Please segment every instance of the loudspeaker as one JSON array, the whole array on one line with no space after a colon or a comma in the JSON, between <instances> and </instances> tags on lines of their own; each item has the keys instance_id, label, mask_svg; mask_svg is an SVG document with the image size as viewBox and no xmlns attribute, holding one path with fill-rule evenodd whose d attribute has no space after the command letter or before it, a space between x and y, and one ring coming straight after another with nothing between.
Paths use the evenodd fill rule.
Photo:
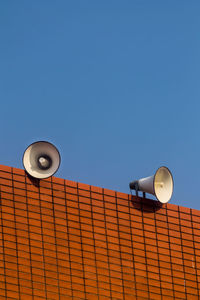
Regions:
<instances>
[{"instance_id":1,"label":"loudspeaker","mask_svg":"<svg viewBox=\"0 0 200 300\"><path fill-rule=\"evenodd\" d=\"M59 152L56 147L52 144L48 142L44 141L37 141L39 142L35 142L28 146L24 153L23 158L23 163L24 167L28 174L35 178L42 179L48 178L49 177L53 175L58 169L60 165L61 158Z\"/></svg>"},{"instance_id":2,"label":"loudspeaker","mask_svg":"<svg viewBox=\"0 0 200 300\"><path fill-rule=\"evenodd\" d=\"M141 191L145 193L149 193L154 195L157 199L159 201L162 203L167 203L171 198L173 191L173 179L172 175L170 171L167 167L161 166L163 167L158 168L155 174L149 177L143 178L136 181L131 182L129 185L130 189L133 189L137 191Z\"/></svg>"}]
</instances>

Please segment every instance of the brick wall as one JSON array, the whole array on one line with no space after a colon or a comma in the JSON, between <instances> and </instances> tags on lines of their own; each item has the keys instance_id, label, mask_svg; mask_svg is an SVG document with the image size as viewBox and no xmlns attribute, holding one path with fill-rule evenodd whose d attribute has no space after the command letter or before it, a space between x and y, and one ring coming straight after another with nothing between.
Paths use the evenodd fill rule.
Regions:
<instances>
[{"instance_id":1,"label":"brick wall","mask_svg":"<svg viewBox=\"0 0 200 300\"><path fill-rule=\"evenodd\" d=\"M0 166L0 191L1 195L0 226L0 299L98 299L200 299L199 285L200 279L200 211L169 204L160 206L158 202L142 199L137 199L129 195L53 177L39 182L28 177L23 170L8 167Z\"/></svg>"}]
</instances>

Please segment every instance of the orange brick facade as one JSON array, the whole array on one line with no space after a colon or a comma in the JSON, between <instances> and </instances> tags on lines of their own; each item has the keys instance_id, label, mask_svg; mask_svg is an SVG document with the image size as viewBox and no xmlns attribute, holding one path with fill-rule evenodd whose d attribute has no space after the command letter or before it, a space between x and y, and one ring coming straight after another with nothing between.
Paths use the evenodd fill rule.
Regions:
<instances>
[{"instance_id":1,"label":"orange brick facade","mask_svg":"<svg viewBox=\"0 0 200 300\"><path fill-rule=\"evenodd\" d=\"M200 299L200 211L169 204L160 206L158 202L139 198L129 195L53 177L39 182L28 177L23 170L8 167L0 166L0 188L1 198L0 221L0 299L62 299L97 299L101 300L120 299Z\"/></svg>"}]
</instances>

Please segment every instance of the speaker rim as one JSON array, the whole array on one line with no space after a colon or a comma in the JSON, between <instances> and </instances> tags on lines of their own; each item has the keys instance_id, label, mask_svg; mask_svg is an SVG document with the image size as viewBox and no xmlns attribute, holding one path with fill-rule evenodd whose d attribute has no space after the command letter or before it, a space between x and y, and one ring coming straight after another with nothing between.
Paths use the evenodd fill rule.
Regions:
<instances>
[{"instance_id":1,"label":"speaker rim","mask_svg":"<svg viewBox=\"0 0 200 300\"><path fill-rule=\"evenodd\" d=\"M154 175L153 183L153 187L154 195L155 195L157 200L162 203L165 204L169 202L171 200L174 188L174 182L172 173L169 169L169 168L165 166L160 166L162 167L159 167L156 171ZM160 169L163 168L167 169L171 176L172 182L172 191L171 196L167 202L163 202L159 200L156 194L155 189L155 177L159 169Z\"/></svg>"},{"instance_id":2,"label":"speaker rim","mask_svg":"<svg viewBox=\"0 0 200 300\"><path fill-rule=\"evenodd\" d=\"M24 167L25 172L30 176L39 180L46 179L51 177L56 173L60 166L61 162L61 157L60 153L57 148L53 143L47 141L41 140L31 143L29 146L28 145L24 151L22 158L22 163ZM47 177L43 178L39 178L32 175L28 173L28 172L25 167L24 163L24 159L25 153L29 147L30 147L35 144L37 144L38 143L45 143L50 145L54 147L56 150L58 154L59 158L59 163L57 168L54 172L54 173Z\"/></svg>"}]
</instances>

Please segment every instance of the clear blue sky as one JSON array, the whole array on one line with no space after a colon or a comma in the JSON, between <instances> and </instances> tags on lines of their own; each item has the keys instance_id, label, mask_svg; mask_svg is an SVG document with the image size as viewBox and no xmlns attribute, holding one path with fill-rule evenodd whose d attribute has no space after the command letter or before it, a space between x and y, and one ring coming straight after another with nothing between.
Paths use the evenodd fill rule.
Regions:
<instances>
[{"instance_id":1,"label":"clear blue sky","mask_svg":"<svg viewBox=\"0 0 200 300\"><path fill-rule=\"evenodd\" d=\"M55 176L129 193L129 181L153 174L159 166L166 165L173 172L175 185L172 203L193 208L200 209L200 69L200 1L153 1L145 0L127 1L109 0L93 1L39 0L25 1L0 1L0 124L1 128L0 135L1 145L0 150L1 164L22 168L22 156L25 149L30 143L39 140L47 140L55 144L61 152L62 164Z\"/></svg>"}]
</instances>

